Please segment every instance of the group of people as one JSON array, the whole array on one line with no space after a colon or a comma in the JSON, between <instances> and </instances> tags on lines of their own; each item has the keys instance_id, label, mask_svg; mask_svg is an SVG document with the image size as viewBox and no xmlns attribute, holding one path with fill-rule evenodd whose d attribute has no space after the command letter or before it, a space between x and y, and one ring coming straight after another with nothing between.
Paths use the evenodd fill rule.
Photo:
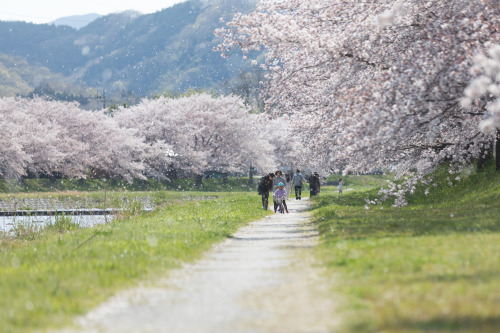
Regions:
<instances>
[{"instance_id":1,"label":"group of people","mask_svg":"<svg viewBox=\"0 0 500 333\"><path fill-rule=\"evenodd\" d=\"M273 192L274 210L276 213L278 206L278 199L282 200L282 201L287 213L288 211L286 204L286 200L289 196L289 187L290 179L289 174L286 174L284 178L281 170L278 170L274 173L270 173L262 177L259 182L257 189L262 198L263 209L266 210L268 209L269 199L269 192L272 191ZM288 186L288 191L284 188Z\"/></svg>"},{"instance_id":2,"label":"group of people","mask_svg":"<svg viewBox=\"0 0 500 333\"><path fill-rule=\"evenodd\" d=\"M273 193L274 211L276 212L280 201L282 201L287 214L289 212L285 201L289 199L292 184L293 184L295 193L295 200L301 200L302 192L302 187L306 180L306 179L298 168L292 178L289 173L282 174L284 173L280 170L275 171L277 172L267 174L260 179L257 189L262 198L263 209L267 211L269 203L269 192L272 191ZM310 191L311 196L320 194L320 179L319 174L316 172L309 177Z\"/></svg>"}]
</instances>

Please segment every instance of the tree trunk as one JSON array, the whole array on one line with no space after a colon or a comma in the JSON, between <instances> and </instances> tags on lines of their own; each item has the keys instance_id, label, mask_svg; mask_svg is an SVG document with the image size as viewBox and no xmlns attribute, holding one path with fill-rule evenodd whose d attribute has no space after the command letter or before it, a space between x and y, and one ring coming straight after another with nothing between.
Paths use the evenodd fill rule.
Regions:
<instances>
[{"instance_id":1,"label":"tree trunk","mask_svg":"<svg viewBox=\"0 0 500 333\"><path fill-rule=\"evenodd\" d=\"M497 171L500 170L500 130L497 130L497 133L495 143L496 164L496 169Z\"/></svg>"},{"instance_id":2,"label":"tree trunk","mask_svg":"<svg viewBox=\"0 0 500 333\"><path fill-rule=\"evenodd\" d=\"M178 179L178 175L177 170L172 163L168 168L165 173L165 176L171 180L173 180Z\"/></svg>"},{"instance_id":3,"label":"tree trunk","mask_svg":"<svg viewBox=\"0 0 500 333\"><path fill-rule=\"evenodd\" d=\"M57 181L57 176L53 174L50 174L49 177L50 182L53 184L55 184Z\"/></svg>"},{"instance_id":4,"label":"tree trunk","mask_svg":"<svg viewBox=\"0 0 500 333\"><path fill-rule=\"evenodd\" d=\"M86 178L79 178L77 182L77 187L79 191L83 191L87 189L88 189L88 185L87 180Z\"/></svg>"},{"instance_id":5,"label":"tree trunk","mask_svg":"<svg viewBox=\"0 0 500 333\"><path fill-rule=\"evenodd\" d=\"M477 164L478 171L479 170L483 171L486 163L486 162L492 158L492 149L490 148L482 148L481 151Z\"/></svg>"},{"instance_id":6,"label":"tree trunk","mask_svg":"<svg viewBox=\"0 0 500 333\"><path fill-rule=\"evenodd\" d=\"M253 168L252 164L250 164L249 171L249 180L248 182L250 185L253 184Z\"/></svg>"},{"instance_id":7,"label":"tree trunk","mask_svg":"<svg viewBox=\"0 0 500 333\"><path fill-rule=\"evenodd\" d=\"M203 186L202 179L203 181L203 174L199 174L201 175L196 175L195 178L195 185L198 186Z\"/></svg>"},{"instance_id":8,"label":"tree trunk","mask_svg":"<svg viewBox=\"0 0 500 333\"><path fill-rule=\"evenodd\" d=\"M222 177L223 179L223 186L227 186L228 182L228 173L223 173Z\"/></svg>"}]
</instances>

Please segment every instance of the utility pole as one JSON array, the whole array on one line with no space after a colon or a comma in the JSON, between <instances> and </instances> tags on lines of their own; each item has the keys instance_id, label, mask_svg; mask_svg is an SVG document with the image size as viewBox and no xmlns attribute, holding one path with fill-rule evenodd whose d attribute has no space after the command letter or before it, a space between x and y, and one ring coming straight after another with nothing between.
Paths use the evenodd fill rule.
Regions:
<instances>
[{"instance_id":1,"label":"utility pole","mask_svg":"<svg viewBox=\"0 0 500 333\"><path fill-rule=\"evenodd\" d=\"M97 99L101 99L103 103L103 109L106 109L106 99L105 90L103 87L102 94L103 95L99 95L99 90L97 90L96 100Z\"/></svg>"}]
</instances>

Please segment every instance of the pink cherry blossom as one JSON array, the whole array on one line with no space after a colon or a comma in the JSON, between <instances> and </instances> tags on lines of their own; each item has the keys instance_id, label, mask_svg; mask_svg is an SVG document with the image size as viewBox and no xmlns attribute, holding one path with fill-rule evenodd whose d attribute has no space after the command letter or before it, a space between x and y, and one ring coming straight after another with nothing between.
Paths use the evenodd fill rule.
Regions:
<instances>
[{"instance_id":1,"label":"pink cherry blossom","mask_svg":"<svg viewBox=\"0 0 500 333\"><path fill-rule=\"evenodd\" d=\"M491 45L500 43L500 7L497 0L445 1L346 1L334 0L262 0L255 11L247 15L237 15L223 28L215 31L223 40L217 49L224 54L231 48L239 48L248 56L252 50L265 51L266 58L263 67L268 68L266 90L268 110L277 116L285 114L290 115L290 131L301 138L300 155L306 160L321 164L323 170L351 169L357 172L366 172L378 168L388 168L394 171L403 183L400 188L392 186L381 193L388 197L396 197L396 205L404 205L406 193L412 192L418 182L444 162L456 171L474 159L482 157L492 148L493 136L481 132L479 125L486 115L485 103L481 100L464 104L464 92L471 79L470 69L476 55ZM484 89L495 90L487 80L482 80L468 90L469 98L476 98Z\"/></svg>"}]
</instances>

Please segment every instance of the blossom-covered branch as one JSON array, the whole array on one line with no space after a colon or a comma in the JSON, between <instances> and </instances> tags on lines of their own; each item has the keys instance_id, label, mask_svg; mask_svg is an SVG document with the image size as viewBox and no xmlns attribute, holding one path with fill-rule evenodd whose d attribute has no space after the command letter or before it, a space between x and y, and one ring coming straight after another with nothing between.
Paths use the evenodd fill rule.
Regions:
<instances>
[{"instance_id":1,"label":"blossom-covered branch","mask_svg":"<svg viewBox=\"0 0 500 333\"><path fill-rule=\"evenodd\" d=\"M494 0L448 1L441 0L421 1L413 0L405 1L385 0L381 1L297 0L261 1L256 11L248 15L238 15L223 29L215 32L224 38L218 49L224 52L233 47L241 47L244 53L262 48L266 50L266 61L261 65L268 69L267 106L276 114L290 114L292 132L299 136L304 144L303 156L308 160L320 159L325 170L349 169L360 172L370 171L376 168L391 167L400 175L410 174L418 180L445 162L453 166L463 165L483 156L492 145L491 136L486 135L479 130L483 109L479 103L465 109L459 102L471 77L469 70L475 54L490 44L500 42L500 5ZM404 202L403 197L413 186L407 186L405 191L395 191L400 204Z\"/></svg>"}]
</instances>

